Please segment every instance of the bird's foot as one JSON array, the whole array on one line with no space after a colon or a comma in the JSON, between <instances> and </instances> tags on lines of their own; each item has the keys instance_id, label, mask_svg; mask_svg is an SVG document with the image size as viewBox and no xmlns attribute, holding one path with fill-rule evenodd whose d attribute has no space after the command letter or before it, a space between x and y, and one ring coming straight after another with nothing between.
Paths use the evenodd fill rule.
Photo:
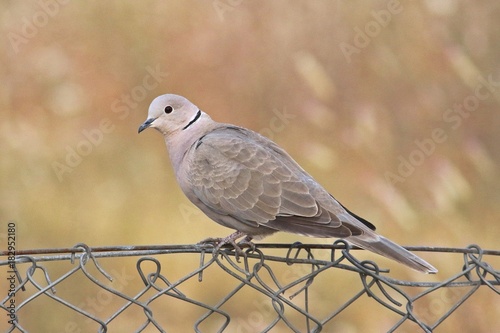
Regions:
<instances>
[{"instance_id":1,"label":"bird's foot","mask_svg":"<svg viewBox=\"0 0 500 333\"><path fill-rule=\"evenodd\" d=\"M256 246L255 245L252 241L253 238L252 237L247 235L247 236L237 243L241 250L241 247L247 247L251 249L254 251L256 250Z\"/></svg>"},{"instance_id":2,"label":"bird's foot","mask_svg":"<svg viewBox=\"0 0 500 333\"><path fill-rule=\"evenodd\" d=\"M251 242L252 238L244 233L239 231L237 231L232 234L224 238L209 238L205 239L197 244L205 244L210 243L215 245L214 252L217 253L224 245L229 244L234 248L235 252L235 258L238 263L240 256L244 256L244 252L241 247L248 247L255 251L255 244ZM237 239L242 237L244 236L246 237L236 244Z\"/></svg>"}]
</instances>

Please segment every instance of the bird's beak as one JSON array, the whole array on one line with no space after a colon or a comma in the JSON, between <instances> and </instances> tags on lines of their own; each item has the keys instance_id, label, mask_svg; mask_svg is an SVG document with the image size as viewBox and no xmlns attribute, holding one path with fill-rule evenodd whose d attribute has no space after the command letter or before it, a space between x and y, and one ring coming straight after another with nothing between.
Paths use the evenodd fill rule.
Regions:
<instances>
[{"instance_id":1,"label":"bird's beak","mask_svg":"<svg viewBox=\"0 0 500 333\"><path fill-rule=\"evenodd\" d=\"M138 132L139 133L146 129L146 128L150 127L150 126L155 119L156 121L156 118L150 118L148 119L139 127Z\"/></svg>"}]
</instances>

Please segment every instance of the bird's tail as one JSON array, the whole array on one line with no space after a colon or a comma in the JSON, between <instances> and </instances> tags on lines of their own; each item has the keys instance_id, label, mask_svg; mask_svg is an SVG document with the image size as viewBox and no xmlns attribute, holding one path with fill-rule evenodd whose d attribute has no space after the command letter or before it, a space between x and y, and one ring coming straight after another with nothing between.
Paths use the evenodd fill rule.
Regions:
<instances>
[{"instance_id":1,"label":"bird's tail","mask_svg":"<svg viewBox=\"0 0 500 333\"><path fill-rule=\"evenodd\" d=\"M437 269L419 257L393 242L379 235L376 240L365 240L355 236L346 238L351 243L362 248L392 259L409 267L417 271L432 274L437 273Z\"/></svg>"}]
</instances>

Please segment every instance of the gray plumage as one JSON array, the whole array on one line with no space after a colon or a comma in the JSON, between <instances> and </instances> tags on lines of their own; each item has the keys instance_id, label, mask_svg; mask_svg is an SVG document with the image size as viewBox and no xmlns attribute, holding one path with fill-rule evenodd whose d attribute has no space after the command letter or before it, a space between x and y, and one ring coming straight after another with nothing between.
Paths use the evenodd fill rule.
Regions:
<instances>
[{"instance_id":1,"label":"gray plumage","mask_svg":"<svg viewBox=\"0 0 500 333\"><path fill-rule=\"evenodd\" d=\"M187 197L209 217L220 224L238 231L252 238L259 239L279 231L284 231L314 237L332 237L343 238L352 244L390 258L421 272L432 273L438 272L435 268L417 256L374 232L375 228L372 224L349 211L344 207L304 170L281 148L269 139L253 131L232 125L214 122L208 115L182 96L168 94L157 97L150 105L147 120L139 127L139 132L151 126L163 134L178 183Z\"/></svg>"}]
</instances>

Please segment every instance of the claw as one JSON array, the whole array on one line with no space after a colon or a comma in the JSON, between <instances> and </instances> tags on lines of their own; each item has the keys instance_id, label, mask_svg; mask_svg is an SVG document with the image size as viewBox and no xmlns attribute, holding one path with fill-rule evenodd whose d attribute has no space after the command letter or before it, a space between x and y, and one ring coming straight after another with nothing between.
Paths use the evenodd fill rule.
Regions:
<instances>
[{"instance_id":1,"label":"claw","mask_svg":"<svg viewBox=\"0 0 500 333\"><path fill-rule=\"evenodd\" d=\"M209 238L205 239L198 243L199 244L213 243L215 245L214 252L215 253L219 252L222 247L227 244L231 244L235 251L235 258L237 262L240 262L239 257L245 255L243 250L240 248L246 246L255 251L255 244L251 242L252 237L244 234L244 233L238 231L224 238ZM237 239L244 236L246 236L244 239L237 243L236 242Z\"/></svg>"},{"instance_id":2,"label":"claw","mask_svg":"<svg viewBox=\"0 0 500 333\"><path fill-rule=\"evenodd\" d=\"M252 241L252 237L247 235L246 237L239 242L238 241L238 245L239 247L246 246L252 249L252 251L254 251L256 250L256 246L255 245Z\"/></svg>"}]
</instances>

